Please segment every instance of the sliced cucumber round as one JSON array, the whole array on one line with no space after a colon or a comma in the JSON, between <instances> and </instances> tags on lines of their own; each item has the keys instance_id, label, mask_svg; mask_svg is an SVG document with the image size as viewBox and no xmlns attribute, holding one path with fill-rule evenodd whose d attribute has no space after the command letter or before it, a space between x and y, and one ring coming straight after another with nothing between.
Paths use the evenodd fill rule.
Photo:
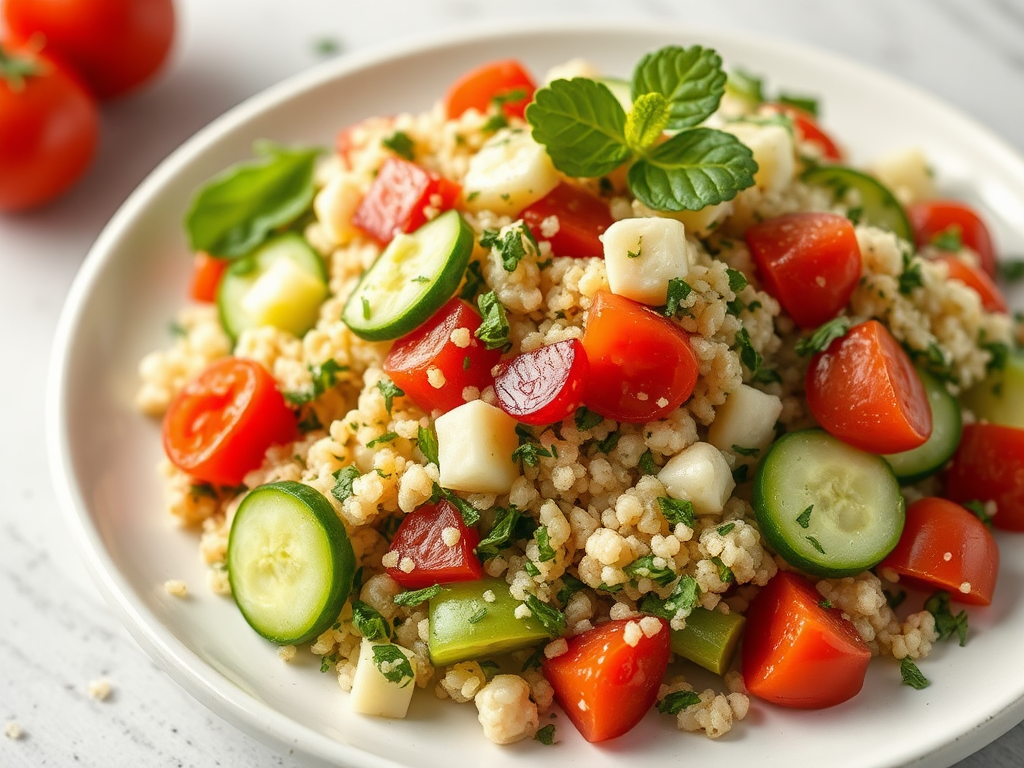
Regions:
<instances>
[{"instance_id":1,"label":"sliced cucumber round","mask_svg":"<svg viewBox=\"0 0 1024 768\"><path fill-rule=\"evenodd\" d=\"M411 233L397 235L363 276L348 300L341 318L356 336L372 341L395 339L413 330L425 321L456 293L474 247L474 232L456 210L448 210Z\"/></svg>"},{"instance_id":2,"label":"sliced cucumber round","mask_svg":"<svg viewBox=\"0 0 1024 768\"><path fill-rule=\"evenodd\" d=\"M831 191L837 200L842 200L850 189L855 190L859 196L863 219L869 224L890 230L902 239L912 243L914 239L912 229L904 209L890 190L873 177L861 171L843 166L823 165L808 170L801 177L805 183L815 186L823 187Z\"/></svg>"},{"instance_id":3,"label":"sliced cucumber round","mask_svg":"<svg viewBox=\"0 0 1024 768\"><path fill-rule=\"evenodd\" d=\"M972 410L977 419L983 419L994 424L1024 429L1024 349L1018 348L1010 353L1002 370L992 370L985 379L963 395L963 401L966 407Z\"/></svg>"},{"instance_id":4,"label":"sliced cucumber round","mask_svg":"<svg viewBox=\"0 0 1024 768\"><path fill-rule=\"evenodd\" d=\"M284 481L256 487L241 503L232 522L227 553L227 569L234 599L245 619L259 635L280 645L298 644L313 639L331 627L341 613L352 586L355 569L355 556L344 526L327 500L313 488L294 481Z\"/></svg>"},{"instance_id":5,"label":"sliced cucumber round","mask_svg":"<svg viewBox=\"0 0 1024 768\"><path fill-rule=\"evenodd\" d=\"M301 337L317 320L320 306L328 294L328 278L323 260L299 234L286 233L269 240L247 256L232 262L224 274L218 287L217 302L221 324L232 339L236 340L244 329L260 326L273 326Z\"/></svg>"},{"instance_id":6,"label":"sliced cucumber round","mask_svg":"<svg viewBox=\"0 0 1024 768\"><path fill-rule=\"evenodd\" d=\"M926 370L918 368L918 372L927 394L932 416L932 433L922 446L903 452L884 456L902 484L907 484L916 482L938 472L953 455L959 443L962 430L961 410L957 401L940 381Z\"/></svg>"},{"instance_id":7,"label":"sliced cucumber round","mask_svg":"<svg viewBox=\"0 0 1024 768\"><path fill-rule=\"evenodd\" d=\"M819 428L787 434L774 443L763 460L755 476L752 502L761 531L776 552L794 567L819 576L836 577L856 574L876 565L898 542L905 521L905 506L898 481L888 463L882 457L853 448Z\"/></svg>"}]
</instances>

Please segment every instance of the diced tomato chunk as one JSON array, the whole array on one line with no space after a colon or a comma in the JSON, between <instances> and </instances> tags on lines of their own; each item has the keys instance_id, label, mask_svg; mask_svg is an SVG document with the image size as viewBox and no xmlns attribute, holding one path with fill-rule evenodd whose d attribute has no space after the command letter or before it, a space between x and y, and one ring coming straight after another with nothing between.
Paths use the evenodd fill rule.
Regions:
<instances>
[{"instance_id":1,"label":"diced tomato chunk","mask_svg":"<svg viewBox=\"0 0 1024 768\"><path fill-rule=\"evenodd\" d=\"M1006 530L1024 531L1024 429L981 422L964 425L961 441L948 469L946 495L959 503L995 501L996 511L992 518L994 527Z\"/></svg>"},{"instance_id":2,"label":"diced tomato chunk","mask_svg":"<svg viewBox=\"0 0 1024 768\"><path fill-rule=\"evenodd\" d=\"M663 418L691 396L697 381L698 363L686 332L669 320L648 307L621 296L600 290L596 295L589 311L582 341L591 368L583 398L585 404L599 414L619 421L641 423Z\"/></svg>"},{"instance_id":3,"label":"diced tomato chunk","mask_svg":"<svg viewBox=\"0 0 1024 768\"><path fill-rule=\"evenodd\" d=\"M977 253L982 268L990 277L995 278L997 273L997 262L995 249L987 226L975 210L962 202L950 200L926 200L909 205L906 211L914 231L915 243L920 248L930 244L937 238L946 233L958 236L963 244Z\"/></svg>"},{"instance_id":4,"label":"diced tomato chunk","mask_svg":"<svg viewBox=\"0 0 1024 768\"><path fill-rule=\"evenodd\" d=\"M862 267L861 253L852 223L843 216L824 212L804 212L784 215L755 224L747 230L746 239L761 279L767 291L777 299L798 325L804 328L813 328L836 316L847 304L860 278Z\"/></svg>"},{"instance_id":5,"label":"diced tomato chunk","mask_svg":"<svg viewBox=\"0 0 1024 768\"><path fill-rule=\"evenodd\" d=\"M827 349L813 357L806 375L806 398L811 413L825 430L847 443L868 452L886 454L902 452L922 445L932 433L932 415L926 391L907 354L881 323L871 320L853 327L842 337L833 341Z\"/></svg>"},{"instance_id":6,"label":"diced tomato chunk","mask_svg":"<svg viewBox=\"0 0 1024 768\"><path fill-rule=\"evenodd\" d=\"M202 302L215 302L217 293L221 277L229 264L229 260L215 257L203 252L197 252L194 257L192 277L190 287L190 295L194 300Z\"/></svg>"},{"instance_id":7,"label":"diced tomato chunk","mask_svg":"<svg viewBox=\"0 0 1024 768\"><path fill-rule=\"evenodd\" d=\"M667 669L670 653L670 632L667 622L658 618L661 625L652 635L642 631L638 619L621 619L607 622L567 639L568 649L564 654L543 660L543 671L565 713L588 742L600 742L622 735L635 726L654 705L660 685ZM655 617L646 617L643 622L647 623Z\"/></svg>"},{"instance_id":8,"label":"diced tomato chunk","mask_svg":"<svg viewBox=\"0 0 1024 768\"><path fill-rule=\"evenodd\" d=\"M446 112L449 119L457 118L472 107L484 114L495 99L502 99L502 111L506 116L522 118L526 107L532 99L536 86L532 78L520 62L513 59L507 59L486 64L463 75L451 86L445 97Z\"/></svg>"},{"instance_id":9,"label":"diced tomato chunk","mask_svg":"<svg viewBox=\"0 0 1024 768\"><path fill-rule=\"evenodd\" d=\"M947 264L950 279L958 280L978 293L983 308L990 312L1008 313L1007 303L995 281L984 270L969 263L951 254L939 254L933 259Z\"/></svg>"},{"instance_id":10,"label":"diced tomato chunk","mask_svg":"<svg viewBox=\"0 0 1024 768\"><path fill-rule=\"evenodd\" d=\"M553 256L598 257L603 256L603 247L600 236L614 221L605 202L578 187L565 183L561 183L548 194L522 211L521 217L538 241L550 242ZM544 222L552 217L557 218L557 231L549 237L544 236L545 227Z\"/></svg>"},{"instance_id":11,"label":"diced tomato chunk","mask_svg":"<svg viewBox=\"0 0 1024 768\"><path fill-rule=\"evenodd\" d=\"M765 109L770 112L778 112L786 115L791 119L795 130L801 140L816 144L821 148L822 156L827 159L837 162L843 160L843 154L840 148L827 132L823 130L813 115L801 109L789 104L766 104Z\"/></svg>"},{"instance_id":12,"label":"diced tomato chunk","mask_svg":"<svg viewBox=\"0 0 1024 768\"><path fill-rule=\"evenodd\" d=\"M494 381L494 387L499 407L519 421L533 425L545 425L560 421L574 412L582 403L582 396L589 370L589 365L584 347L578 339L567 339L527 352L521 353L499 364Z\"/></svg>"},{"instance_id":13,"label":"diced tomato chunk","mask_svg":"<svg viewBox=\"0 0 1024 768\"><path fill-rule=\"evenodd\" d=\"M382 165L372 185L352 216L353 224L383 244L388 243L396 234L413 232L427 221L425 209L431 208L441 212L452 208L461 191L460 186L417 165L397 157L389 157Z\"/></svg>"},{"instance_id":14,"label":"diced tomato chunk","mask_svg":"<svg viewBox=\"0 0 1024 768\"><path fill-rule=\"evenodd\" d=\"M490 350L474 335L481 323L480 315L470 304L454 297L418 328L395 342L384 363L384 369L395 383L418 405L426 411L437 410L446 412L464 403L463 390L467 387L474 387L481 391L494 382L491 369L499 362L501 350Z\"/></svg>"},{"instance_id":15,"label":"diced tomato chunk","mask_svg":"<svg viewBox=\"0 0 1024 768\"><path fill-rule=\"evenodd\" d=\"M483 568L474 551L480 540L479 532L467 526L457 508L447 500L442 499L435 504L427 503L405 516L392 539L388 552L397 556L396 564L387 566L385 571L399 584L407 589L419 589L438 584L477 580L483 577Z\"/></svg>"}]
</instances>

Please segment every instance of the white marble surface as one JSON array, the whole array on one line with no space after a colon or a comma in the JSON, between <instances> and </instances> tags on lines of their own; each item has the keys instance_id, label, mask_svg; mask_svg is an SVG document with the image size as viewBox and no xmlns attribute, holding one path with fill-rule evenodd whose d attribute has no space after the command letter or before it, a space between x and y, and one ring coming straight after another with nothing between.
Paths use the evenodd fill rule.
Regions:
<instances>
[{"instance_id":1,"label":"white marble surface","mask_svg":"<svg viewBox=\"0 0 1024 768\"><path fill-rule=\"evenodd\" d=\"M908 80L969 112L1024 153L1024 0L716 0L696 3L679 0L521 0L508 4L476 0L380 0L358 3L341 0L178 0L180 26L174 58L158 83L137 96L104 107L102 149L90 174L71 194L45 210L17 217L0 217L0 339L5 361L0 383L0 461L4 492L0 513L0 722L16 721L25 732L21 739L0 738L0 766L298 766L293 756L279 754L239 732L196 703L149 660L106 607L86 575L57 509L44 447L44 394L51 340L66 290L92 241L126 195L167 153L215 116L259 90L319 61L321 40L335 41L342 55L390 41L488 21L558 18L644 18L758 33L833 51ZM964 768L1024 766L1024 724L958 765ZM101 702L89 696L88 683L103 676L113 683L112 696Z\"/></svg>"}]
</instances>

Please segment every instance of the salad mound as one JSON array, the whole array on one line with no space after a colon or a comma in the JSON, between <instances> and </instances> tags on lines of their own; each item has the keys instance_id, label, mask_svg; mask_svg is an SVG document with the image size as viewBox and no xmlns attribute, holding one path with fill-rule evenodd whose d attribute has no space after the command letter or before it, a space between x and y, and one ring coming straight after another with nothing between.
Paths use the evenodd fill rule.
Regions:
<instances>
[{"instance_id":1,"label":"salad mound","mask_svg":"<svg viewBox=\"0 0 1024 768\"><path fill-rule=\"evenodd\" d=\"M517 60L492 62L464 75L428 113L369 118L341 129L331 152L261 143L253 160L226 170L198 191L185 220L196 269L172 345L141 360L137 406L162 421L168 507L183 524L198 528L213 591L233 596L247 622L288 660L311 651L361 714L403 718L416 688L477 708L485 736L493 742L555 741L555 704L589 742L617 738L655 708L684 729L720 738L754 706L827 707L857 695L872 657L887 657L894 683L925 687L932 644L969 635L966 605L988 605L997 586L998 548L992 529L1024 530L1024 326L1010 316L996 278L995 252L981 217L966 204L940 199L924 157L910 149L856 169L818 119L816 100L766 92L764 82L738 69L727 74L714 50L673 46L645 55L627 81L573 60L539 83ZM694 664L721 677L714 688L694 689Z\"/></svg>"}]
</instances>

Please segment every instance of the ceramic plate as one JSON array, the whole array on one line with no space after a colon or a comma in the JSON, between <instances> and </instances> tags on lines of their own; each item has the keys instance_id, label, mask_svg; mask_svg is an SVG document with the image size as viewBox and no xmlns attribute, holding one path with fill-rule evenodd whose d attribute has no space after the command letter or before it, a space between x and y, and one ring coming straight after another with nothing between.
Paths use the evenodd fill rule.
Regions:
<instances>
[{"instance_id":1,"label":"ceramic plate","mask_svg":"<svg viewBox=\"0 0 1024 768\"><path fill-rule=\"evenodd\" d=\"M673 719L652 713L631 733L605 746L588 745L561 716L556 748L530 741L502 749L487 742L476 722L474 706L438 702L429 691L419 693L404 722L354 716L332 674L320 674L318 658L300 653L300 662L282 664L274 648L249 629L231 601L208 593L194 533L178 529L164 510L156 465L161 455L158 424L132 410L137 363L144 353L169 343L168 325L183 300L191 263L180 222L191 194L200 183L230 164L248 157L254 139L330 145L337 129L369 116L427 109L459 73L485 61L515 55L537 73L573 57L586 57L608 72L628 75L641 54L669 43L700 44L717 48L727 64L764 74L773 86L822 96L825 124L850 148L855 162L906 146L921 146L933 164L943 191L984 208L1002 253L1024 253L1024 163L1005 144L963 115L890 78L821 53L756 38L682 28L576 25L468 34L329 62L255 97L214 122L167 159L124 204L92 249L70 293L57 335L50 400L52 461L59 495L96 581L129 630L163 668L205 705L256 737L312 764L375 767L475 765L508 768L555 760L561 766L657 765L660 759L707 765L809 765L825 760L832 768L900 765L947 766L991 741L1024 717L1024 665L1016 662L1024 627L1024 537L1000 536L1004 562L994 605L971 613L971 639L966 648L944 643L921 666L933 685L919 692L899 683L898 664L873 662L863 694L842 706L815 712L786 711L754 702L749 717L719 742L675 731ZM189 599L170 598L161 586L169 578L184 579L191 589Z\"/></svg>"}]
</instances>

